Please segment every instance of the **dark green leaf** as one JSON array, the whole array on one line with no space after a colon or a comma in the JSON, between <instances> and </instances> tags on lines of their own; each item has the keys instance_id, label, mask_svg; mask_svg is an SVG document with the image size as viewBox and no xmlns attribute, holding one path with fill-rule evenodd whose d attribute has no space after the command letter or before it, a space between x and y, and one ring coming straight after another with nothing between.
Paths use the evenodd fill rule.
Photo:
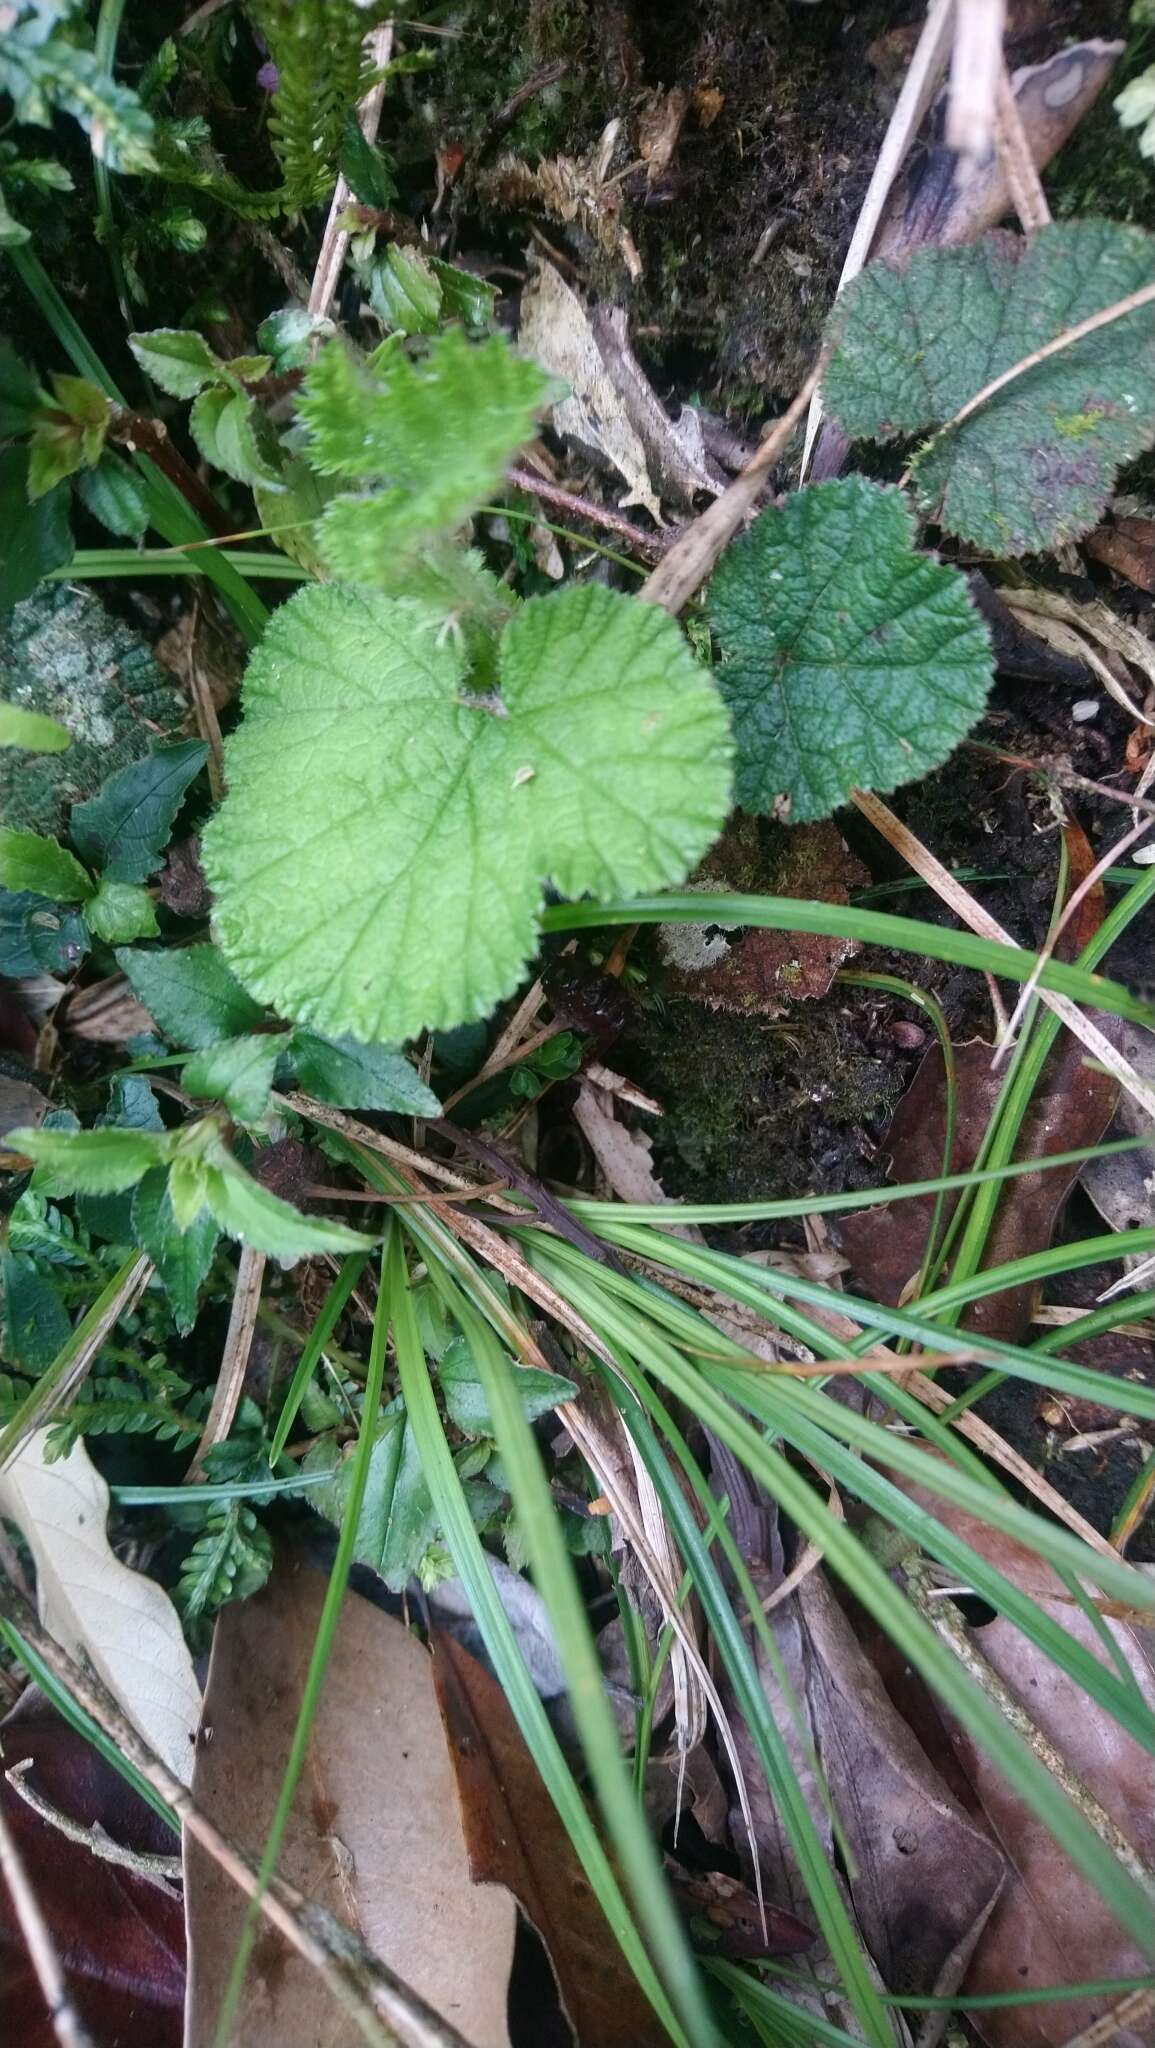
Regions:
<instances>
[{"instance_id":1,"label":"dark green leaf","mask_svg":"<svg viewBox=\"0 0 1155 2048\"><path fill-rule=\"evenodd\" d=\"M176 1046L198 1049L212 1046L221 1039L252 1032L264 1019L264 1010L241 988L216 947L207 943L183 948L120 949L116 956L139 1001L148 1009L162 1032Z\"/></svg>"},{"instance_id":2,"label":"dark green leaf","mask_svg":"<svg viewBox=\"0 0 1155 2048\"><path fill-rule=\"evenodd\" d=\"M841 295L831 322L838 343L822 383L826 409L850 436L883 439L942 427L990 382L1072 327L1151 283L1155 273L1155 238L1118 222L1088 219L1045 226L1026 239L995 233L968 247L917 250L907 264L874 263ZM924 504L946 528L999 555L1041 551L1083 534L1101 516L1118 466L1147 448L1155 431L1155 305L1148 304L1052 355L1015 380L933 444L913 465Z\"/></svg>"},{"instance_id":3,"label":"dark green leaf","mask_svg":"<svg viewBox=\"0 0 1155 2048\"><path fill-rule=\"evenodd\" d=\"M442 302L442 288L427 259L418 249L389 244L381 256L374 260L369 270L369 298L374 311L387 331L408 334L431 334L437 332Z\"/></svg>"},{"instance_id":4,"label":"dark green leaf","mask_svg":"<svg viewBox=\"0 0 1155 2048\"><path fill-rule=\"evenodd\" d=\"M165 1128L151 1083L144 1074L121 1074L113 1081L106 1108L96 1122L99 1128L117 1127L152 1132L162 1132Z\"/></svg>"},{"instance_id":5,"label":"dark green leaf","mask_svg":"<svg viewBox=\"0 0 1155 2048\"><path fill-rule=\"evenodd\" d=\"M168 1297L178 1332L186 1335L196 1321L199 1290L210 1269L219 1234L218 1225L206 1209L183 1232L177 1225L169 1193L168 1178L162 1170L150 1173L137 1185L132 1198L132 1224L135 1241L152 1259Z\"/></svg>"},{"instance_id":6,"label":"dark green leaf","mask_svg":"<svg viewBox=\"0 0 1155 2048\"><path fill-rule=\"evenodd\" d=\"M351 110L344 121L339 160L339 167L356 199L365 205L378 210L386 210L398 196L398 188L381 152L366 139L354 114Z\"/></svg>"},{"instance_id":7,"label":"dark green leaf","mask_svg":"<svg viewBox=\"0 0 1155 2048\"><path fill-rule=\"evenodd\" d=\"M138 539L144 536L150 522L147 497L143 478L117 452L106 449L95 469L83 470L76 479L76 490L86 509L110 532L119 537Z\"/></svg>"},{"instance_id":8,"label":"dark green leaf","mask_svg":"<svg viewBox=\"0 0 1155 2048\"><path fill-rule=\"evenodd\" d=\"M960 572L913 550L914 520L902 493L854 477L801 490L761 514L748 534L725 554L710 588L707 611L723 652L716 679L732 711L739 756L734 795L742 808L804 821L828 816L856 786L888 791L940 764L981 716L993 674L989 639Z\"/></svg>"},{"instance_id":9,"label":"dark green leaf","mask_svg":"<svg viewBox=\"0 0 1155 2048\"><path fill-rule=\"evenodd\" d=\"M0 887L0 973L17 979L43 971L57 974L71 971L83 958L89 947L89 935L82 915L61 905L48 903L43 897L27 892L10 893Z\"/></svg>"},{"instance_id":10,"label":"dark green leaf","mask_svg":"<svg viewBox=\"0 0 1155 2048\"><path fill-rule=\"evenodd\" d=\"M42 394L36 378L6 340L0 339L0 437L6 438L30 431L33 415L42 402Z\"/></svg>"},{"instance_id":11,"label":"dark green leaf","mask_svg":"<svg viewBox=\"0 0 1155 2048\"><path fill-rule=\"evenodd\" d=\"M37 1374L50 1365L71 1335L71 1322L55 1285L39 1274L31 1257L0 1252L0 1297L2 1301L2 1354L6 1362L20 1365Z\"/></svg>"},{"instance_id":12,"label":"dark green leaf","mask_svg":"<svg viewBox=\"0 0 1155 2048\"><path fill-rule=\"evenodd\" d=\"M129 346L144 371L159 388L172 396L184 399L193 398L206 386L220 380L223 367L220 360L199 334L188 330L161 329L128 335Z\"/></svg>"},{"instance_id":13,"label":"dark green leaf","mask_svg":"<svg viewBox=\"0 0 1155 2048\"><path fill-rule=\"evenodd\" d=\"M304 307L292 305L269 315L256 330L259 347L271 355L277 372L307 367L313 352L311 344L316 336L333 334L333 323L328 319L308 312Z\"/></svg>"},{"instance_id":14,"label":"dark green leaf","mask_svg":"<svg viewBox=\"0 0 1155 2048\"><path fill-rule=\"evenodd\" d=\"M470 330L484 331L491 321L498 292L497 288L483 279L434 257L429 257L430 268L441 287L443 316L460 318Z\"/></svg>"},{"instance_id":15,"label":"dark green leaf","mask_svg":"<svg viewBox=\"0 0 1155 2048\"><path fill-rule=\"evenodd\" d=\"M42 578L71 560L74 548L68 521L69 493L63 484L33 504L28 501L28 450L24 447L0 450L0 532L4 540L0 552L0 615L28 596Z\"/></svg>"},{"instance_id":16,"label":"dark green leaf","mask_svg":"<svg viewBox=\"0 0 1155 2048\"><path fill-rule=\"evenodd\" d=\"M301 1089L324 1102L351 1109L374 1110L434 1118L442 1112L437 1096L420 1079L408 1059L397 1048L381 1045L363 1045L351 1037L327 1038L304 1027L296 1027L290 1048Z\"/></svg>"},{"instance_id":17,"label":"dark green leaf","mask_svg":"<svg viewBox=\"0 0 1155 2048\"><path fill-rule=\"evenodd\" d=\"M197 739L160 748L114 773L92 799L73 808L69 835L83 859L111 881L141 883L158 867L183 796L207 758L208 748Z\"/></svg>"}]
</instances>

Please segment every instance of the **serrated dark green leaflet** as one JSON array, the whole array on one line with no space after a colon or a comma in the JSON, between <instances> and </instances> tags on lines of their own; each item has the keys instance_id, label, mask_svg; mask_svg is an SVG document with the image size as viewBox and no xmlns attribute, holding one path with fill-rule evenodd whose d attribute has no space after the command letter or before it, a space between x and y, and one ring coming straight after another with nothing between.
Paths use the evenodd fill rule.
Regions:
<instances>
[{"instance_id":1,"label":"serrated dark green leaflet","mask_svg":"<svg viewBox=\"0 0 1155 2048\"><path fill-rule=\"evenodd\" d=\"M94 797L74 808L70 823L71 838L81 858L112 880L140 884L157 868L184 794L207 758L208 748L197 739L164 747L114 773Z\"/></svg>"},{"instance_id":2,"label":"serrated dark green leaflet","mask_svg":"<svg viewBox=\"0 0 1155 2048\"><path fill-rule=\"evenodd\" d=\"M941 763L981 716L993 673L988 635L959 572L915 551L912 513L901 493L853 477L808 488L764 512L722 560L709 591L708 614L723 651L716 679L731 709L739 754L734 793L743 809L805 821L828 816L858 786L887 792Z\"/></svg>"},{"instance_id":3,"label":"serrated dark green leaflet","mask_svg":"<svg viewBox=\"0 0 1155 2048\"><path fill-rule=\"evenodd\" d=\"M384 1111L426 1117L437 1117L442 1107L433 1091L423 1082L399 1048L383 1045L364 1045L350 1037L328 1038L300 1026L294 1033L290 1050L296 1066L298 1084L305 1092L322 1101L345 1108Z\"/></svg>"},{"instance_id":4,"label":"serrated dark green leaflet","mask_svg":"<svg viewBox=\"0 0 1155 2048\"><path fill-rule=\"evenodd\" d=\"M183 948L120 948L115 957L141 1003L150 1011L161 1031L177 1046L198 1049L212 1046L222 1039L251 1032L263 1021L264 1011L238 983L218 949L209 943Z\"/></svg>"},{"instance_id":5,"label":"serrated dark green leaflet","mask_svg":"<svg viewBox=\"0 0 1155 2048\"><path fill-rule=\"evenodd\" d=\"M136 1244L151 1257L170 1302L178 1332L188 1334L196 1320L199 1290L209 1270L219 1235L218 1225L205 1210L182 1233L177 1226L168 1192L168 1175L161 1170L146 1175L132 1196L132 1227Z\"/></svg>"},{"instance_id":6,"label":"serrated dark green leaflet","mask_svg":"<svg viewBox=\"0 0 1155 2048\"><path fill-rule=\"evenodd\" d=\"M34 1260L21 1254L0 1253L0 1283L2 1351L5 1362L18 1364L37 1374L48 1367L71 1335L71 1322L54 1282L38 1273Z\"/></svg>"},{"instance_id":7,"label":"serrated dark green leaflet","mask_svg":"<svg viewBox=\"0 0 1155 2048\"><path fill-rule=\"evenodd\" d=\"M468 1437L494 1436L495 1427L478 1369L464 1339L457 1337L451 1342L440 1361L438 1371L447 1413L451 1421ZM532 1422L551 1412L559 1403L576 1399L579 1391L576 1385L562 1376L537 1368L511 1366L514 1387L526 1418Z\"/></svg>"},{"instance_id":8,"label":"serrated dark green leaflet","mask_svg":"<svg viewBox=\"0 0 1155 2048\"><path fill-rule=\"evenodd\" d=\"M824 404L833 419L855 438L891 439L945 426L986 385L1064 333L1155 280L1155 238L1122 223L1089 219L1046 225L1026 240L1002 233L965 248L921 250L902 266L874 263L843 293L830 322L837 344L823 381ZM912 466L924 505L946 529L1002 555L1044 550L1086 532L1102 514L1118 465L1142 452L1155 434L1155 305L1147 305L1094 331L1035 365L937 440Z\"/></svg>"}]
</instances>

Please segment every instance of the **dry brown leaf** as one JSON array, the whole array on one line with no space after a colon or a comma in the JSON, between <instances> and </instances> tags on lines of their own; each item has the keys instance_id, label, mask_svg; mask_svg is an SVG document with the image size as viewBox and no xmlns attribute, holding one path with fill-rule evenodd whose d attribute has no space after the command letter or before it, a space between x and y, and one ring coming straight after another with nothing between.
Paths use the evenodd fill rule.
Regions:
<instances>
[{"instance_id":1,"label":"dry brown leaf","mask_svg":"<svg viewBox=\"0 0 1155 2048\"><path fill-rule=\"evenodd\" d=\"M507 1892L471 1883L453 1774L437 1713L431 1659L402 1624L353 1594L344 1603L309 1750L278 1868L310 1897L358 1928L373 1949L477 2048L508 2048L506 2000L516 1910ZM273 1815L326 1589L322 1575L289 1564L278 1569L264 1591L223 1611L217 1625L193 1789L199 1804L241 1844L259 1858ZM360 2048L361 2035L316 1977L276 1935L264 1928L255 1947L235 2031L244 2047ZM189 1933L188 2048L210 2041L242 1924L241 1902L200 1848L187 1849L186 1901Z\"/></svg>"},{"instance_id":2,"label":"dry brown leaf","mask_svg":"<svg viewBox=\"0 0 1155 2048\"><path fill-rule=\"evenodd\" d=\"M164 1590L151 1579L126 1567L114 1554L107 1539L108 1487L79 1441L65 1458L49 1463L44 1453L50 1430L36 1430L0 1478L0 1515L19 1525L36 1564L38 1602L43 1626L69 1654L90 1664L144 1738L184 1784L191 1783L194 1739L201 1708L200 1693L176 1611Z\"/></svg>"},{"instance_id":3,"label":"dry brown leaf","mask_svg":"<svg viewBox=\"0 0 1155 2048\"><path fill-rule=\"evenodd\" d=\"M643 505L661 526L660 502L648 468L646 450L611 379L582 300L549 261L539 258L522 298L518 348L521 353L567 383L570 394L551 408L555 430L607 461L627 483L621 506Z\"/></svg>"},{"instance_id":4,"label":"dry brown leaf","mask_svg":"<svg viewBox=\"0 0 1155 2048\"><path fill-rule=\"evenodd\" d=\"M967 1995L1141 1974L1150 1967L1035 1817L960 1724L951 1722L952 1749L1011 1867L964 1984ZM1074 1682L1001 1615L971 1634L982 1655L1149 1866L1155 1869L1155 1760ZM1095 1625L1073 1603L1051 1569L1029 1550L935 1496L903 1488L1037 1601L1065 1631L1108 1668L1114 1668ZM1113 1999L980 2011L970 2019L991 2048L1057 2048L1104 2014ZM1142 1634L1121 1620L1103 1619L1150 1709L1155 1708L1155 1669ZM1137 2030L1118 2034L1118 2048L1146 2048L1155 2037L1155 2024L1149 2019Z\"/></svg>"},{"instance_id":5,"label":"dry brown leaf","mask_svg":"<svg viewBox=\"0 0 1155 2048\"><path fill-rule=\"evenodd\" d=\"M1139 517L1121 517L1097 528L1081 543L1088 553L1144 592L1155 594L1155 520Z\"/></svg>"},{"instance_id":6,"label":"dry brown leaf","mask_svg":"<svg viewBox=\"0 0 1155 2048\"><path fill-rule=\"evenodd\" d=\"M478 1886L505 1886L517 1899L546 1947L566 2013L582 2048L660 2048L667 2038L625 1961L517 1727L502 1688L492 1676L451 1637L438 1630L434 1639L433 1674L463 1817L470 1870Z\"/></svg>"},{"instance_id":7,"label":"dry brown leaf","mask_svg":"<svg viewBox=\"0 0 1155 2048\"><path fill-rule=\"evenodd\" d=\"M1150 1225L1155 1219L1155 1127L1129 1095L1122 1096L1114 1121L1107 1134L1110 1138L1142 1137L1145 1141L1140 1149L1090 1161L1081 1169L1080 1182L1111 1229L1122 1230ZM1155 1085L1155 1034L1131 1023L1120 1025L1120 1049L1142 1077Z\"/></svg>"},{"instance_id":8,"label":"dry brown leaf","mask_svg":"<svg viewBox=\"0 0 1155 2048\"><path fill-rule=\"evenodd\" d=\"M860 949L854 939L754 929L734 938L716 926L682 923L660 926L660 944L672 989L719 1009L774 1018L784 1015L793 1000L825 996L839 968ZM759 821L739 815L732 821L690 886L706 889L744 890L848 904L851 890L870 879L831 821L791 828L769 862L761 850Z\"/></svg>"}]
</instances>

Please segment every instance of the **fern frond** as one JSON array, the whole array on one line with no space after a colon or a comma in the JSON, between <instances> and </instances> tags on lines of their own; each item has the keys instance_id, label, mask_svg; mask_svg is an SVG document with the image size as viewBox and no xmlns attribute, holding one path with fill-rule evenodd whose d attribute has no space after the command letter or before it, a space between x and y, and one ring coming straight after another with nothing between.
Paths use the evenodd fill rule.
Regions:
<instances>
[{"instance_id":1,"label":"fern frond","mask_svg":"<svg viewBox=\"0 0 1155 2048\"><path fill-rule=\"evenodd\" d=\"M366 89L371 73L363 54L363 39L373 24L373 15L350 0L249 0L248 13L267 44L277 71L277 89L272 102L269 127L284 179L283 203L289 211L324 202L334 186L343 123Z\"/></svg>"},{"instance_id":2,"label":"fern frond","mask_svg":"<svg viewBox=\"0 0 1155 2048\"><path fill-rule=\"evenodd\" d=\"M211 1509L205 1532L197 1539L184 1561L174 1599L188 1623L199 1621L229 1601L247 1597L264 1585L272 1566L272 1541L251 1508L235 1500Z\"/></svg>"}]
</instances>

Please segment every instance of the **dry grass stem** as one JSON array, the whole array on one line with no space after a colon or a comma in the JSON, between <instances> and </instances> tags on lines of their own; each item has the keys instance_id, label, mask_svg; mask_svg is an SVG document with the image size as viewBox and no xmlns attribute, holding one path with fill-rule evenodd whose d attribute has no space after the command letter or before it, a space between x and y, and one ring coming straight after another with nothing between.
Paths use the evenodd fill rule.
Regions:
<instances>
[{"instance_id":1,"label":"dry grass stem","mask_svg":"<svg viewBox=\"0 0 1155 2048\"><path fill-rule=\"evenodd\" d=\"M349 234L338 225L353 196L343 174L338 177L309 294L308 311L318 317L326 317L337 288L349 245ZM386 89L386 81L383 77L371 88L357 112L362 132L368 142L376 140ZM375 69L384 70L392 55L393 23L387 22L366 37L366 56Z\"/></svg>"},{"instance_id":2,"label":"dry grass stem","mask_svg":"<svg viewBox=\"0 0 1155 2048\"><path fill-rule=\"evenodd\" d=\"M1016 214L1024 231L1029 234L1050 222L1051 212L1002 55L995 92L995 142Z\"/></svg>"},{"instance_id":3,"label":"dry grass stem","mask_svg":"<svg viewBox=\"0 0 1155 2048\"><path fill-rule=\"evenodd\" d=\"M956 0L945 135L947 147L966 157L979 160L989 154L994 139L998 82L1003 68L1003 39L1005 23L1005 0Z\"/></svg>"}]
</instances>

